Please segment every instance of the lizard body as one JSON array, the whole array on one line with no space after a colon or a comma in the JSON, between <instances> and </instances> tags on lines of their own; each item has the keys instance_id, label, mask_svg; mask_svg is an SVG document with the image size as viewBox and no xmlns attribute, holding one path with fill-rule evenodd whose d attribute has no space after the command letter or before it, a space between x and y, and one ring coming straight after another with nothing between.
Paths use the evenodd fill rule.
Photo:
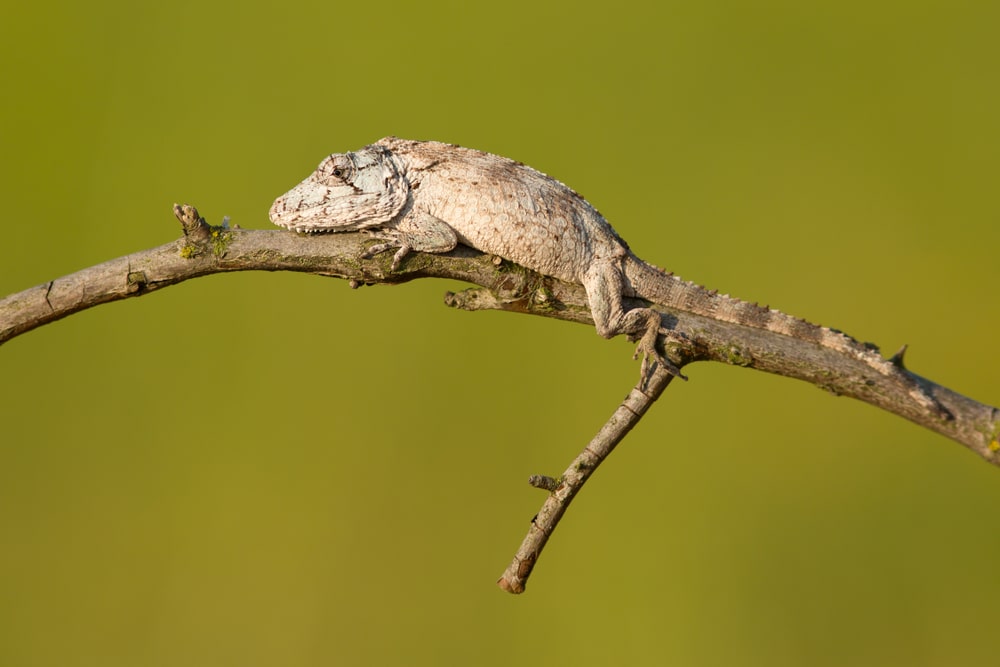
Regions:
<instances>
[{"instance_id":1,"label":"lizard body","mask_svg":"<svg viewBox=\"0 0 1000 667\"><path fill-rule=\"evenodd\" d=\"M679 371L655 348L659 334L673 335L662 327L661 315L651 308L625 308L623 298L637 297L710 318L809 341L854 357L882 374L903 377L911 388L911 397L935 412L940 407L895 363L843 333L713 291L665 272L639 259L593 206L566 185L521 163L492 154L448 144L387 137L358 151L327 156L312 175L275 201L270 210L271 222L297 232L367 231L383 242L367 250L367 257L394 248L393 270L411 250L443 254L461 243L511 261L548 276L584 285L598 334L607 338L622 334L639 342L637 355L642 354L644 372L651 357L679 376Z\"/></svg>"}]
</instances>

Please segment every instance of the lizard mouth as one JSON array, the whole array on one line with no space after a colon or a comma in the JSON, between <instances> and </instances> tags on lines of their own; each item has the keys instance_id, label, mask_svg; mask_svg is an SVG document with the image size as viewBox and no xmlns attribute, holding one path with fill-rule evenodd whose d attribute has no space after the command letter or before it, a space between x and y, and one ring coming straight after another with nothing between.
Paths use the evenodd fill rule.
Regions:
<instances>
[{"instance_id":1,"label":"lizard mouth","mask_svg":"<svg viewBox=\"0 0 1000 667\"><path fill-rule=\"evenodd\" d=\"M273 224L284 227L288 227L292 220L282 219L287 217L287 212L285 209L283 200L278 198L272 205L269 210L269 219Z\"/></svg>"},{"instance_id":2,"label":"lizard mouth","mask_svg":"<svg viewBox=\"0 0 1000 667\"><path fill-rule=\"evenodd\" d=\"M337 229L324 226L320 221L314 221L307 218L299 211L294 208L289 208L283 199L278 199L271 207L269 211L269 220L275 225L296 233L319 234L334 233Z\"/></svg>"},{"instance_id":3,"label":"lizard mouth","mask_svg":"<svg viewBox=\"0 0 1000 667\"><path fill-rule=\"evenodd\" d=\"M288 208L287 202L284 198L280 198L274 202L269 210L269 218L272 224L297 232L323 232L328 230L310 224L306 221L302 221L302 216L300 212L294 208Z\"/></svg>"}]
</instances>

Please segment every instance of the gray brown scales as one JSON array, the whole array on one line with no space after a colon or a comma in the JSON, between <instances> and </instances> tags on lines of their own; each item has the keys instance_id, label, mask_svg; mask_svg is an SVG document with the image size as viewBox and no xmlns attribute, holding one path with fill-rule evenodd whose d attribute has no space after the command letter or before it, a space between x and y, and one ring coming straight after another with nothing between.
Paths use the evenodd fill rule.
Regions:
<instances>
[{"instance_id":1,"label":"gray brown scales","mask_svg":"<svg viewBox=\"0 0 1000 667\"><path fill-rule=\"evenodd\" d=\"M679 370L657 350L658 335L674 335L662 326L661 315L650 307L624 308L624 297L637 297L703 316L812 342L859 359L882 374L905 378L913 398L935 412L941 407L892 362L843 333L712 291L664 272L639 259L593 206L564 184L528 166L503 157L450 144L387 137L358 151L329 155L309 177L275 201L270 210L271 222L297 232L343 232L364 230L382 242L367 250L366 257L394 249L393 271L409 252L446 253L460 243L585 288L597 332L606 339L622 334L638 342L637 355L642 355L644 373L651 358L679 376Z\"/></svg>"}]
</instances>

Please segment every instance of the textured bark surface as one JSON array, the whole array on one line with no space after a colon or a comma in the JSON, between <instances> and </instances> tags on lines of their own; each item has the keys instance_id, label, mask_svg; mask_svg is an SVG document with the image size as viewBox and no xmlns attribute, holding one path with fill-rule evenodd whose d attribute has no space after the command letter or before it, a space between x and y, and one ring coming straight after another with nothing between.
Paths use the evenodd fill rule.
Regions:
<instances>
[{"instance_id":1,"label":"textured bark surface","mask_svg":"<svg viewBox=\"0 0 1000 667\"><path fill-rule=\"evenodd\" d=\"M656 340L662 335L675 342L687 342L672 328L663 328L661 314L648 307L648 302L701 317L776 333L830 349L868 364L862 382L868 382L872 374L891 377L895 386L905 386L916 405L947 420L949 412L918 380L903 370L901 352L890 360L844 333L709 289L653 267L635 255L607 220L583 197L559 181L528 166L505 157L451 144L388 137L359 150L327 156L315 171L273 203L270 213L271 222L294 231L339 233L366 229L383 242L367 250L368 256L394 249L393 272L410 252L446 253L460 244L506 259L538 273L583 286L598 334L608 338L623 334L638 343L637 354L642 357L644 375L653 361L680 376L680 370L661 354Z\"/></svg>"},{"instance_id":2,"label":"textured bark surface","mask_svg":"<svg viewBox=\"0 0 1000 667\"><path fill-rule=\"evenodd\" d=\"M99 304L140 295L207 274L251 270L304 272L347 279L354 285L403 282L430 277L457 279L486 288L446 295L447 304L468 310L497 309L592 324L587 295L582 286L547 277L462 246L445 255L410 254L396 272L390 271L391 257L379 256L369 260L358 259L372 241L361 233L303 236L281 231L240 230L206 225L192 207L175 207L186 233L182 239L94 266L6 297L0 303L0 343L47 323ZM1000 465L1000 411L904 370L899 376L880 373L863 359L814 342L683 311L635 299L634 305L649 305L665 315L665 323L684 338L668 346L669 357L680 367L695 361L716 361L804 380L838 395L850 396L900 416L961 443L994 465ZM911 396L914 381L949 413L949 419L928 409ZM661 273L664 282L676 279Z\"/></svg>"}]
</instances>

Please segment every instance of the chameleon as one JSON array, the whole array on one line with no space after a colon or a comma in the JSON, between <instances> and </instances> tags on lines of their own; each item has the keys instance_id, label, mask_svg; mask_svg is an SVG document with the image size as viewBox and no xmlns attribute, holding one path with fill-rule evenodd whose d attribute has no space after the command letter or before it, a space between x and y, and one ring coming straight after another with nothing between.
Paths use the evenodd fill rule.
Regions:
<instances>
[{"instance_id":1,"label":"chameleon","mask_svg":"<svg viewBox=\"0 0 1000 667\"><path fill-rule=\"evenodd\" d=\"M676 376L687 379L657 348L659 337L684 338L663 325L660 313L649 307L626 307L625 298L638 298L694 314L809 341L856 358L883 375L899 377L909 388L910 396L927 408L940 413L941 407L896 363L840 331L807 322L779 311L710 290L662 270L638 258L597 209L565 184L520 162L485 152L442 142L406 140L390 136L355 151L328 155L311 175L273 202L268 215L274 224L300 233L365 231L379 241L363 254L366 259L393 249L391 271L397 270L409 252L446 253L461 244L505 259L542 274L584 286L597 333L608 339L623 334L637 344L635 357L641 357L644 374L654 361Z\"/></svg>"}]
</instances>

